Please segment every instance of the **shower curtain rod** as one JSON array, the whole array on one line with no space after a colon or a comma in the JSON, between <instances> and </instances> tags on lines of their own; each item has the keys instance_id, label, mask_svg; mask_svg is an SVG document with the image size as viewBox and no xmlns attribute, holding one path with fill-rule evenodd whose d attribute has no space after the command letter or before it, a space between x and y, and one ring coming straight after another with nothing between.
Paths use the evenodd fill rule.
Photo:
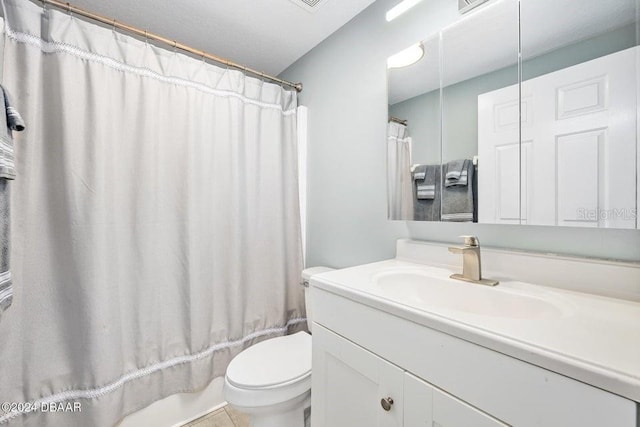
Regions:
<instances>
[{"instance_id":1,"label":"shower curtain rod","mask_svg":"<svg viewBox=\"0 0 640 427\"><path fill-rule=\"evenodd\" d=\"M51 5L66 11L71 14L76 14L102 23L110 26L130 32L143 37L147 40L154 40L168 45L181 50L216 62L260 77L282 85L294 88L297 92L301 92L303 87L302 83L295 83L284 80L236 63L226 59L189 46L167 38L130 25L118 22L116 19L111 19L95 13L74 6L67 2L63 2L56 0L39 0L44 6Z\"/></svg>"},{"instance_id":2,"label":"shower curtain rod","mask_svg":"<svg viewBox=\"0 0 640 427\"><path fill-rule=\"evenodd\" d=\"M389 119L390 122L393 122L401 124L405 126L409 125L408 124L408 121L403 119L395 118L397 117L390 116Z\"/></svg>"}]
</instances>

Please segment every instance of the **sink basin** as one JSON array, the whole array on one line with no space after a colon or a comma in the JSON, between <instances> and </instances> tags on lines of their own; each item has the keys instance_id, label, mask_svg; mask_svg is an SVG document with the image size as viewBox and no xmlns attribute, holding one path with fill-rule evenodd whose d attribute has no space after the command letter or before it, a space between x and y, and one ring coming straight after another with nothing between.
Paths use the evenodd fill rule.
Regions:
<instances>
[{"instance_id":1,"label":"sink basin","mask_svg":"<svg viewBox=\"0 0 640 427\"><path fill-rule=\"evenodd\" d=\"M534 296L504 286L490 287L477 284L472 284L452 279L436 269L432 272L419 270L407 271L392 271L380 273L373 276L373 284L381 296L415 308L433 308L435 312L440 309L451 310L458 312L486 316L516 319L535 319L560 317L564 314L559 303Z\"/></svg>"}]
</instances>

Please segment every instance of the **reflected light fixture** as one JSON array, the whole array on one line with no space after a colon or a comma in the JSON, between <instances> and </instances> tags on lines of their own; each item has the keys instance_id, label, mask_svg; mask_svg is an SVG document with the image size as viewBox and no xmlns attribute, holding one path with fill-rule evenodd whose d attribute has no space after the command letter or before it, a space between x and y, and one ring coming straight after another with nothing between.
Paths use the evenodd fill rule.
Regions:
<instances>
[{"instance_id":1,"label":"reflected light fixture","mask_svg":"<svg viewBox=\"0 0 640 427\"><path fill-rule=\"evenodd\" d=\"M424 49L422 43L419 42L393 55L387 59L387 67L388 69L405 67L413 64L419 61L424 55Z\"/></svg>"},{"instance_id":2,"label":"reflected light fixture","mask_svg":"<svg viewBox=\"0 0 640 427\"><path fill-rule=\"evenodd\" d=\"M390 22L410 9L422 1L423 0L403 0L391 9L386 13L386 21Z\"/></svg>"}]
</instances>

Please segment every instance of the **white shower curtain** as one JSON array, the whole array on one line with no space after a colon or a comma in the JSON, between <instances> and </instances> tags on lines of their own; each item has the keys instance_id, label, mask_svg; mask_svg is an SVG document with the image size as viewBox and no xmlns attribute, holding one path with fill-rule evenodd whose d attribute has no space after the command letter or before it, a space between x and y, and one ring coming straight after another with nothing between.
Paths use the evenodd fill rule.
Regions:
<instances>
[{"instance_id":1,"label":"white shower curtain","mask_svg":"<svg viewBox=\"0 0 640 427\"><path fill-rule=\"evenodd\" d=\"M411 138L408 134L407 126L394 122L389 121L387 128L387 170L388 218L392 220L413 220L413 192L411 172Z\"/></svg>"},{"instance_id":2,"label":"white shower curtain","mask_svg":"<svg viewBox=\"0 0 640 427\"><path fill-rule=\"evenodd\" d=\"M230 358L254 341L304 326L302 290L299 285L301 257L296 141L296 94L280 87L162 49L58 11L46 10L26 0L3 0L6 28L3 78L28 126L17 142L17 176L13 188L13 249L14 301L0 325L0 402L80 402L82 412L0 412L0 424L33 426L111 426L125 415L169 394L203 388L213 377L222 375Z\"/></svg>"}]
</instances>

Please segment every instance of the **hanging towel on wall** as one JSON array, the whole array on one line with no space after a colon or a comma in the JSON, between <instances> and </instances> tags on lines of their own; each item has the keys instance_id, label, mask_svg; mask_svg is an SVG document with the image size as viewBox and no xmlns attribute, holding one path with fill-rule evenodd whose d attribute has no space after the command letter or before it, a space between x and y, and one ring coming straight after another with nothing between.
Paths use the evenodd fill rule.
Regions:
<instances>
[{"instance_id":1,"label":"hanging towel on wall","mask_svg":"<svg viewBox=\"0 0 640 427\"><path fill-rule=\"evenodd\" d=\"M468 173L467 169L469 163L472 163L467 159L459 159L447 163L447 172L445 178L444 187L459 186L463 186L467 185L468 179Z\"/></svg>"},{"instance_id":2,"label":"hanging towel on wall","mask_svg":"<svg viewBox=\"0 0 640 427\"><path fill-rule=\"evenodd\" d=\"M436 165L417 165L413 172L413 176L415 188L416 198L424 200L433 200L435 196L436 178L435 180L436 172Z\"/></svg>"},{"instance_id":3,"label":"hanging towel on wall","mask_svg":"<svg viewBox=\"0 0 640 427\"><path fill-rule=\"evenodd\" d=\"M1 94L0 99L0 316L12 304L13 294L10 267L10 191L9 180L15 179L15 168L12 131L22 131L25 127L24 122L17 110L13 107L8 92L0 85Z\"/></svg>"},{"instance_id":4,"label":"hanging towel on wall","mask_svg":"<svg viewBox=\"0 0 640 427\"><path fill-rule=\"evenodd\" d=\"M440 221L441 177L441 165L420 165L415 168L413 173L414 183L414 220L419 221ZM433 185L433 197L430 198L430 186ZM420 186L424 186L422 190L419 189Z\"/></svg>"},{"instance_id":5,"label":"hanging towel on wall","mask_svg":"<svg viewBox=\"0 0 640 427\"><path fill-rule=\"evenodd\" d=\"M447 185L447 178L445 178L445 184L442 190L442 221L459 222L470 222L474 220L475 214L474 191L475 193L474 178L474 166L470 160L449 162L445 166L445 177L449 176L458 176L458 183ZM460 171L458 168L461 162L464 166L464 170ZM454 173L450 175L450 168L452 168ZM463 176L465 183L460 182Z\"/></svg>"}]
</instances>

